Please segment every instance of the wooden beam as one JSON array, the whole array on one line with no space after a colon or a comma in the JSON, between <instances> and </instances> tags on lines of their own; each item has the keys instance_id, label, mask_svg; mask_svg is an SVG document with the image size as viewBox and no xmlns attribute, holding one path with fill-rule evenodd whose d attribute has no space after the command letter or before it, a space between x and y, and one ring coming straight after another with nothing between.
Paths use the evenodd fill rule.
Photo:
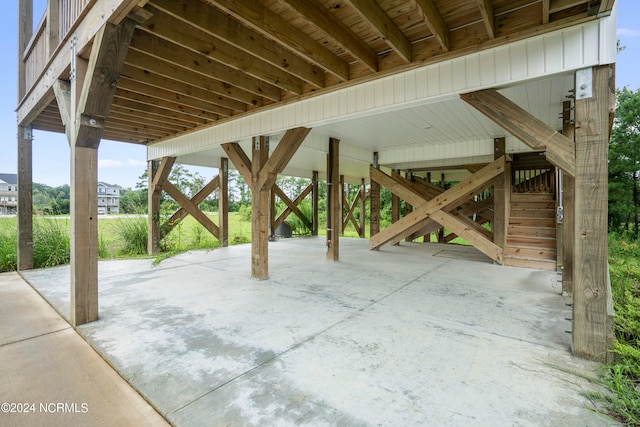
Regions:
<instances>
[{"instance_id":1,"label":"wooden beam","mask_svg":"<svg viewBox=\"0 0 640 427\"><path fill-rule=\"evenodd\" d=\"M411 44L404 34L395 23L379 5L378 3L367 0L349 0L350 3L358 10L365 20L369 22L382 38L406 63L412 62L412 49Z\"/></svg>"},{"instance_id":2,"label":"wooden beam","mask_svg":"<svg viewBox=\"0 0 640 427\"><path fill-rule=\"evenodd\" d=\"M275 66L267 62L261 57L253 56L230 43L226 37L219 34L212 34L204 29L217 29L224 33L225 20L228 28L229 17L199 2L195 3L201 10L194 13L205 20L204 28L194 26L188 17L179 19L151 6L147 8L153 13L153 17L140 27L145 31L194 52L202 54L214 61L241 70L258 79L296 94L302 94L303 80L281 68L281 63ZM225 35L237 41L238 34L230 33ZM257 47L262 35L253 34L258 37L252 46ZM247 28L237 24L236 30L241 32ZM247 45L251 42L247 35ZM268 57L270 53L261 51ZM289 57L294 58L290 52Z\"/></svg>"},{"instance_id":3,"label":"wooden beam","mask_svg":"<svg viewBox=\"0 0 640 427\"><path fill-rule=\"evenodd\" d=\"M282 138L273 152L266 162L260 173L256 189L261 190L271 188L275 182L277 176L286 166L311 130L310 128L300 127L299 128L289 129Z\"/></svg>"},{"instance_id":4,"label":"wooden beam","mask_svg":"<svg viewBox=\"0 0 640 427\"><path fill-rule=\"evenodd\" d=\"M159 241L161 240L160 227L160 191L154 191L156 178L160 162L156 160L149 160L147 170L148 178L148 230L147 251L149 255L156 255L159 251Z\"/></svg>"},{"instance_id":5,"label":"wooden beam","mask_svg":"<svg viewBox=\"0 0 640 427\"><path fill-rule=\"evenodd\" d=\"M506 250L510 210L511 180L511 165L508 161L505 166L505 171L496 177L493 192L493 198L494 202L493 209L494 215L491 224L491 228L493 232L493 242L504 252ZM494 138L494 158L498 159L506 154L506 145L504 136L499 138Z\"/></svg>"},{"instance_id":6,"label":"wooden beam","mask_svg":"<svg viewBox=\"0 0 640 427\"><path fill-rule=\"evenodd\" d=\"M560 133L526 111L510 100L493 89L489 89L460 95L463 100L516 137L518 139L534 150L546 149L549 162L562 169L569 175L574 176L575 170L575 162L574 143Z\"/></svg>"},{"instance_id":7,"label":"wooden beam","mask_svg":"<svg viewBox=\"0 0 640 427\"><path fill-rule=\"evenodd\" d=\"M71 147L71 215L70 250L71 278L70 320L72 325L76 326L93 321L98 320L98 254L97 175L97 149L93 148L78 146L72 142Z\"/></svg>"},{"instance_id":8,"label":"wooden beam","mask_svg":"<svg viewBox=\"0 0 640 427\"><path fill-rule=\"evenodd\" d=\"M137 29L131 47L137 53L143 54L147 52L153 52L153 56L160 60L154 67L161 67L159 71L170 72L173 66L178 69L180 74L190 78L184 80L191 85L195 78L194 74L200 75L205 78L218 80L224 89L224 84L235 86L258 97L264 97L273 101L281 101L281 91L278 87L246 74L242 71L212 60L204 54L182 49L177 45L166 40ZM133 64L136 58L127 58L128 63Z\"/></svg>"},{"instance_id":9,"label":"wooden beam","mask_svg":"<svg viewBox=\"0 0 640 427\"><path fill-rule=\"evenodd\" d=\"M54 83L53 88L60 115L60 117L65 128L65 132L69 142L71 139L70 132L73 126L72 119L71 83L63 80L58 80Z\"/></svg>"},{"instance_id":10,"label":"wooden beam","mask_svg":"<svg viewBox=\"0 0 640 427\"><path fill-rule=\"evenodd\" d=\"M360 238L365 238L365 215L366 201L367 197L364 177L361 181L360 192L360 210L359 214L360 232L359 234Z\"/></svg>"},{"instance_id":11,"label":"wooden beam","mask_svg":"<svg viewBox=\"0 0 640 427\"><path fill-rule=\"evenodd\" d=\"M312 191L312 185L307 186L293 201L286 195L278 185L274 185L272 188L272 192L284 202L287 207L276 219L272 221L272 229L274 230L283 223L288 216L292 213L299 217L309 229L313 228L312 220L308 218L299 210L298 206Z\"/></svg>"},{"instance_id":12,"label":"wooden beam","mask_svg":"<svg viewBox=\"0 0 640 427\"><path fill-rule=\"evenodd\" d=\"M415 0L418 7L418 13L420 13L423 20L427 25L440 46L445 51L449 51L450 47L449 32L440 13L432 0Z\"/></svg>"},{"instance_id":13,"label":"wooden beam","mask_svg":"<svg viewBox=\"0 0 640 427\"><path fill-rule=\"evenodd\" d=\"M155 175L153 178L152 187L148 191L158 195L163 189L163 187L168 178L172 168L176 160L176 157L164 157L161 162Z\"/></svg>"},{"instance_id":14,"label":"wooden beam","mask_svg":"<svg viewBox=\"0 0 640 427\"><path fill-rule=\"evenodd\" d=\"M311 62L337 77L341 81L349 81L349 68L348 63L319 44L313 39L262 3L250 1L244 2L238 2L234 0L204 0L229 14L266 37L274 40L284 46L297 52Z\"/></svg>"},{"instance_id":15,"label":"wooden beam","mask_svg":"<svg viewBox=\"0 0 640 427\"><path fill-rule=\"evenodd\" d=\"M317 66L309 63L271 39L243 25L238 21L227 14L200 2L180 3L170 0L154 0L153 5L161 9L165 13L169 13L183 23L179 26L184 32L190 26L194 26L219 40L224 40L237 48L253 56L245 59L246 55L239 54L238 57L250 62L258 62L265 61L271 65L312 84L317 88L324 87L324 71ZM156 18L161 14L151 9ZM206 46L200 46L199 51L203 47L211 49ZM215 45L215 41L211 41L211 45Z\"/></svg>"},{"instance_id":16,"label":"wooden beam","mask_svg":"<svg viewBox=\"0 0 640 427\"><path fill-rule=\"evenodd\" d=\"M372 71L378 72L378 60L376 52L367 44L354 33L351 29L347 27L327 9L321 4L315 1L299 0L282 0L296 10L308 21L319 28L340 44L356 58L361 61Z\"/></svg>"},{"instance_id":17,"label":"wooden beam","mask_svg":"<svg viewBox=\"0 0 640 427\"><path fill-rule=\"evenodd\" d=\"M490 258L500 264L504 264L503 255L504 250L495 244L483 234L469 226L461 217L455 217L440 210L431 214L432 219L450 230L471 244Z\"/></svg>"},{"instance_id":18,"label":"wooden beam","mask_svg":"<svg viewBox=\"0 0 640 427\"><path fill-rule=\"evenodd\" d=\"M119 26L107 23L99 30L94 39L86 76L84 81L80 98L74 112L74 118L77 122L74 136L76 143L83 147L97 148L101 139L104 125L104 120L108 115L120 75L136 23L132 20L126 18Z\"/></svg>"},{"instance_id":19,"label":"wooden beam","mask_svg":"<svg viewBox=\"0 0 640 427\"><path fill-rule=\"evenodd\" d=\"M484 25L489 39L494 39L496 35L494 11L493 6L490 0L477 0L478 5L482 16Z\"/></svg>"},{"instance_id":20,"label":"wooden beam","mask_svg":"<svg viewBox=\"0 0 640 427\"><path fill-rule=\"evenodd\" d=\"M319 213L318 204L319 200L318 175L318 171L312 171L312 224L312 236L318 236L319 220Z\"/></svg>"},{"instance_id":21,"label":"wooden beam","mask_svg":"<svg viewBox=\"0 0 640 427\"><path fill-rule=\"evenodd\" d=\"M245 181L248 185L251 185L252 179L252 164L248 157L238 143L227 143L221 145L223 149L238 171L243 177Z\"/></svg>"},{"instance_id":22,"label":"wooden beam","mask_svg":"<svg viewBox=\"0 0 640 427\"><path fill-rule=\"evenodd\" d=\"M47 59L51 57L60 42L60 36L59 32L60 26L60 0L50 0L47 2L46 15L47 28L46 33L46 57Z\"/></svg>"},{"instance_id":23,"label":"wooden beam","mask_svg":"<svg viewBox=\"0 0 640 427\"><path fill-rule=\"evenodd\" d=\"M380 185L375 180L371 178L370 183L369 200L370 198L370 235L371 237L379 233L380 229ZM371 170L379 171L378 158L378 153L374 151L373 156L374 161L370 169L370 177L372 177Z\"/></svg>"},{"instance_id":24,"label":"wooden beam","mask_svg":"<svg viewBox=\"0 0 640 427\"><path fill-rule=\"evenodd\" d=\"M563 220L562 229L563 234L562 241L563 247L562 251L563 255L562 266L562 286L563 294L570 295L573 293L573 259L574 247L575 225L575 178L563 174L562 181ZM571 121L571 101L565 101L563 104L563 134L569 139L574 140L574 125Z\"/></svg>"},{"instance_id":25,"label":"wooden beam","mask_svg":"<svg viewBox=\"0 0 640 427\"><path fill-rule=\"evenodd\" d=\"M32 192L32 128L29 126L18 126L17 154L18 162L17 166L18 202L17 214L18 214L17 224L18 228L17 257L17 267L18 271L33 269L33 215Z\"/></svg>"},{"instance_id":26,"label":"wooden beam","mask_svg":"<svg viewBox=\"0 0 640 427\"><path fill-rule=\"evenodd\" d=\"M607 244L607 213L609 117L613 112L615 95L614 64L592 68L592 98L576 99L575 106L575 135L576 157L575 194L575 221L573 265L581 268L573 268L573 317L572 348L574 355L603 362L613 361L612 351L614 340L612 298L609 279Z\"/></svg>"},{"instance_id":27,"label":"wooden beam","mask_svg":"<svg viewBox=\"0 0 640 427\"><path fill-rule=\"evenodd\" d=\"M264 280L268 278L268 249L269 227L269 193L270 187L265 187L261 188L257 185L261 172L266 164L269 152L268 145L268 138L262 136L258 138L253 137L252 150L251 173L251 179L247 182L251 183L252 203L252 239L251 244L252 248L251 265L252 277L257 280Z\"/></svg>"},{"instance_id":28,"label":"wooden beam","mask_svg":"<svg viewBox=\"0 0 640 427\"><path fill-rule=\"evenodd\" d=\"M175 187L168 179L163 185L163 190L172 198L187 212L195 219L206 229L217 238L220 236L219 229L198 207Z\"/></svg>"},{"instance_id":29,"label":"wooden beam","mask_svg":"<svg viewBox=\"0 0 640 427\"><path fill-rule=\"evenodd\" d=\"M548 24L550 19L549 14L550 16L550 0L542 0L542 23L544 24Z\"/></svg>"},{"instance_id":30,"label":"wooden beam","mask_svg":"<svg viewBox=\"0 0 640 427\"><path fill-rule=\"evenodd\" d=\"M220 160L220 165L218 179L219 177L219 188L218 211L218 223L220 231L219 240L222 247L228 247L229 221L228 222L229 203L229 191L228 186L229 162L227 158L222 157Z\"/></svg>"},{"instance_id":31,"label":"wooden beam","mask_svg":"<svg viewBox=\"0 0 640 427\"><path fill-rule=\"evenodd\" d=\"M341 197L339 177L340 173L339 168L339 140L334 138L330 138L327 159L327 229L326 233L327 251L326 258L330 261L339 261L339 237L342 224L342 212Z\"/></svg>"},{"instance_id":32,"label":"wooden beam","mask_svg":"<svg viewBox=\"0 0 640 427\"><path fill-rule=\"evenodd\" d=\"M355 207L358 206L358 203L361 199L361 194L360 189L351 203L350 204L344 191L343 190L342 204L343 208L346 212L342 222L342 232L344 232L349 222L351 222L359 236L362 234L362 226L359 224L354 215Z\"/></svg>"},{"instance_id":33,"label":"wooden beam","mask_svg":"<svg viewBox=\"0 0 640 427\"><path fill-rule=\"evenodd\" d=\"M392 192L391 203L391 223L393 224L399 221L400 217L400 197L394 192ZM392 171L392 176L399 179L403 179L396 170ZM399 245L399 241L394 241L392 245Z\"/></svg>"},{"instance_id":34,"label":"wooden beam","mask_svg":"<svg viewBox=\"0 0 640 427\"><path fill-rule=\"evenodd\" d=\"M462 202L473 196L475 192L485 187L489 181L504 171L505 167L505 158L503 157L486 166L486 167L462 181L457 185L428 201L423 203L419 206L411 213L377 234L370 237L370 249L375 249L392 240L397 237L403 238L415 232L423 227L423 221L428 219L435 212L439 210L447 211L457 206Z\"/></svg>"},{"instance_id":35,"label":"wooden beam","mask_svg":"<svg viewBox=\"0 0 640 427\"><path fill-rule=\"evenodd\" d=\"M191 198L190 201L196 208L201 203L214 191L220 186L220 174L214 178ZM188 210L181 206L161 227L161 236L163 237L170 233L177 224L189 214Z\"/></svg>"}]
</instances>

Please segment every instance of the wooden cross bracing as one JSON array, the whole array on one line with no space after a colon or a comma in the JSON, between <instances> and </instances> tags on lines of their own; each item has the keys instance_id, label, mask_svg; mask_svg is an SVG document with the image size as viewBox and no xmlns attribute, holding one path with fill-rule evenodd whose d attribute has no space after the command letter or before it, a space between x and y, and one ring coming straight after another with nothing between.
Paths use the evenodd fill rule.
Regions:
<instances>
[{"instance_id":1,"label":"wooden cross bracing","mask_svg":"<svg viewBox=\"0 0 640 427\"><path fill-rule=\"evenodd\" d=\"M485 211L487 204L480 204L469 200L493 185L494 178L504 172L506 160L504 156L484 167L452 188L445 190L432 186L426 186L414 181L402 177L398 174L390 176L374 168L370 168L370 175L372 180L387 188L392 192L408 202L414 207L414 211L399 220L395 223L370 238L370 249L376 249L387 243L396 243L408 236L419 233L424 233L428 226L439 228L444 226L473 245L487 256L499 263L503 263L503 249L493 243L491 234L481 226L468 218L469 212L477 212L481 209L472 209L476 204ZM462 209L454 211L458 206Z\"/></svg>"},{"instance_id":2,"label":"wooden cross bracing","mask_svg":"<svg viewBox=\"0 0 640 427\"><path fill-rule=\"evenodd\" d=\"M279 216L272 221L272 230L276 230L286 219L292 213L300 218L310 230L313 228L312 220L308 218L299 210L298 206L312 191L314 185L310 184L292 201L277 184L273 184L272 190L287 207Z\"/></svg>"}]
</instances>

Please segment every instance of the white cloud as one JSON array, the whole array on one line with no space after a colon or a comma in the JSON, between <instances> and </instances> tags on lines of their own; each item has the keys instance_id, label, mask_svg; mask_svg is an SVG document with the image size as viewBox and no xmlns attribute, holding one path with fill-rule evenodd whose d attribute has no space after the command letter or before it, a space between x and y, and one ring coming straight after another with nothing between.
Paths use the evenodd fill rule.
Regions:
<instances>
[{"instance_id":1,"label":"white cloud","mask_svg":"<svg viewBox=\"0 0 640 427\"><path fill-rule=\"evenodd\" d=\"M146 162L130 158L124 160L102 159L98 161L98 168L108 168L131 167L145 167L147 166Z\"/></svg>"},{"instance_id":2,"label":"white cloud","mask_svg":"<svg viewBox=\"0 0 640 427\"><path fill-rule=\"evenodd\" d=\"M617 31L617 36L620 37L627 38L631 38L640 37L640 30L627 28L618 28Z\"/></svg>"}]
</instances>

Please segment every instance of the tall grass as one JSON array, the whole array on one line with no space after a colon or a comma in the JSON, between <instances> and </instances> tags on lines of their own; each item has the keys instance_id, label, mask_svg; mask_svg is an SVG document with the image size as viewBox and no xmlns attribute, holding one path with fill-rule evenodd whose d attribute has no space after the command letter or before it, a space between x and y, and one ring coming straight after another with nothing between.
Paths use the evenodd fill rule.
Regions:
<instances>
[{"instance_id":1,"label":"tall grass","mask_svg":"<svg viewBox=\"0 0 640 427\"><path fill-rule=\"evenodd\" d=\"M626 425L640 426L640 257L639 242L632 237L612 232L609 236L609 264L611 276L612 291L615 313L615 331L616 341L614 349L615 357L615 362L608 365L603 379L611 392L607 395L595 393L588 396L597 401L603 403L608 413Z\"/></svg>"},{"instance_id":2,"label":"tall grass","mask_svg":"<svg viewBox=\"0 0 640 427\"><path fill-rule=\"evenodd\" d=\"M34 222L33 233L33 252L34 268L41 268L50 267L69 263L70 258L70 242L68 228L68 223L64 220L64 227L57 219L41 219Z\"/></svg>"},{"instance_id":3,"label":"tall grass","mask_svg":"<svg viewBox=\"0 0 640 427\"><path fill-rule=\"evenodd\" d=\"M2 221L0 224L0 272L13 271L17 269L17 229L14 221Z\"/></svg>"},{"instance_id":4,"label":"tall grass","mask_svg":"<svg viewBox=\"0 0 640 427\"><path fill-rule=\"evenodd\" d=\"M125 218L111 224L112 230L116 244L115 256L138 256L147 254L147 235L148 225L146 219L142 218Z\"/></svg>"}]
</instances>

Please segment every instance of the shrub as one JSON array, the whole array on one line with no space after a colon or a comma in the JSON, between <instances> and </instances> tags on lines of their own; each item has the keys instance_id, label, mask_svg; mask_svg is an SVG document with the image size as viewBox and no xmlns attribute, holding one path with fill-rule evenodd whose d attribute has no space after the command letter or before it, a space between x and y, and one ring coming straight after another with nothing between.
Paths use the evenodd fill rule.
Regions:
<instances>
[{"instance_id":1,"label":"shrub","mask_svg":"<svg viewBox=\"0 0 640 427\"><path fill-rule=\"evenodd\" d=\"M0 272L13 271L17 269L17 230L14 223L4 222L4 220L0 226Z\"/></svg>"},{"instance_id":2,"label":"shrub","mask_svg":"<svg viewBox=\"0 0 640 427\"><path fill-rule=\"evenodd\" d=\"M70 241L68 227L66 221L62 227L58 219L40 219L33 222L33 256L34 268L43 268L66 264L70 262Z\"/></svg>"},{"instance_id":3,"label":"shrub","mask_svg":"<svg viewBox=\"0 0 640 427\"><path fill-rule=\"evenodd\" d=\"M114 223L114 233L119 244L119 247L116 254L121 256L125 255L129 256L134 255L143 255L147 254L147 232L148 228L147 221L143 218L130 218Z\"/></svg>"}]
</instances>

